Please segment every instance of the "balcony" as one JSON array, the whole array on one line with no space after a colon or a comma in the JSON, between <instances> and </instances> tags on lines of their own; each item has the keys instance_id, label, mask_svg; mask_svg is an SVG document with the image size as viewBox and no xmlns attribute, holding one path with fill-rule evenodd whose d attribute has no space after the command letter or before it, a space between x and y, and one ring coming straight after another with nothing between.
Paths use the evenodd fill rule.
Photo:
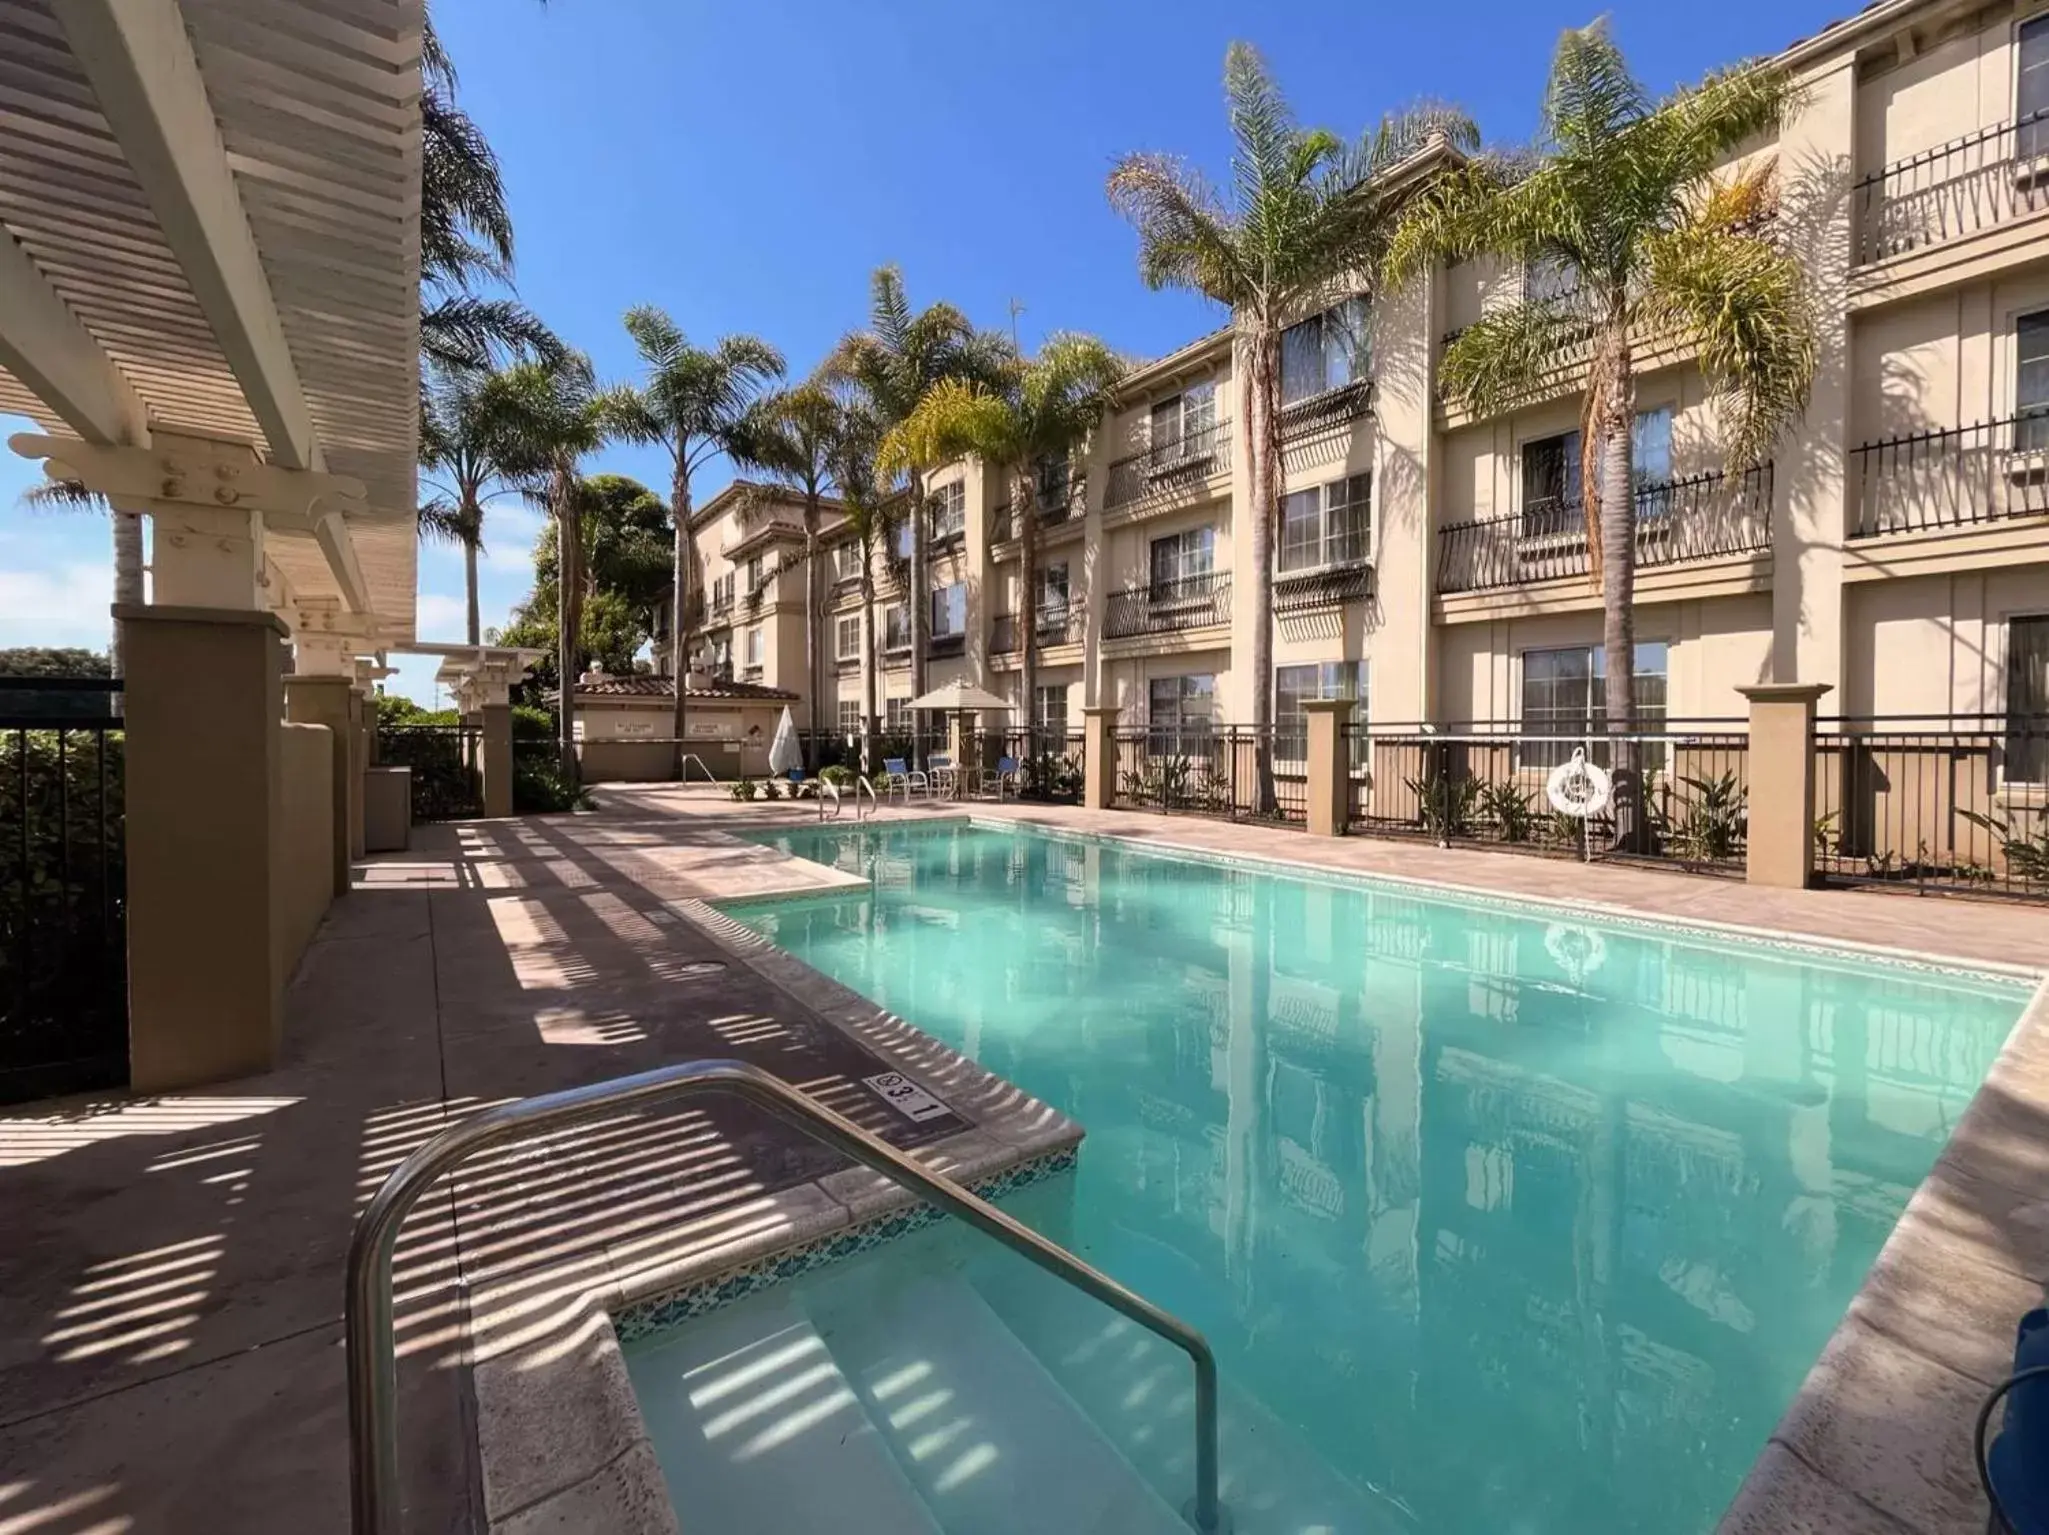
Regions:
<instances>
[{"instance_id":1,"label":"balcony","mask_svg":"<svg viewBox=\"0 0 2049 1535\"><path fill-rule=\"evenodd\" d=\"M2037 113L2016 122L2000 125L1903 159L1855 183L1853 205L1857 217L1856 261L1863 266L1941 244L2049 208L2049 113Z\"/></svg>"},{"instance_id":2,"label":"balcony","mask_svg":"<svg viewBox=\"0 0 2049 1535\"><path fill-rule=\"evenodd\" d=\"M1998 523L2009 519L2049 514L2049 413L1898 437L1866 444L1853 451L1854 498L1850 536L1855 540L1895 534L1924 534Z\"/></svg>"},{"instance_id":3,"label":"balcony","mask_svg":"<svg viewBox=\"0 0 2049 1535\"><path fill-rule=\"evenodd\" d=\"M964 632L931 635L927 640L925 652L928 658L942 658L962 655L966 647L966 636Z\"/></svg>"},{"instance_id":4,"label":"balcony","mask_svg":"<svg viewBox=\"0 0 2049 1535\"><path fill-rule=\"evenodd\" d=\"M1086 482L1077 478L1056 492L1037 491L1034 497L1040 528L1061 526L1079 520L1084 513ZM1006 501L993 509L990 538L991 544L1003 544L1019 538L1021 531L1014 516L1010 502Z\"/></svg>"},{"instance_id":5,"label":"balcony","mask_svg":"<svg viewBox=\"0 0 2049 1535\"><path fill-rule=\"evenodd\" d=\"M1762 551L1770 546L1771 465L1753 467L1732 479L1720 472L1642 486L1636 494L1636 561L1639 570ZM1508 516L1449 525L1439 530L1437 592L1448 593L1494 590L1591 574L1584 509L1579 500L1549 499Z\"/></svg>"},{"instance_id":6,"label":"balcony","mask_svg":"<svg viewBox=\"0 0 2049 1535\"><path fill-rule=\"evenodd\" d=\"M1229 572L1218 572L1161 582L1112 594L1109 598L1104 631L1105 638L1114 639L1175 632L1227 624L1230 618L1231 581Z\"/></svg>"},{"instance_id":7,"label":"balcony","mask_svg":"<svg viewBox=\"0 0 2049 1535\"><path fill-rule=\"evenodd\" d=\"M1231 469L1231 421L1225 420L1156 445L1143 452L1111 463L1105 495L1105 510L1137 502L1152 495L1201 481Z\"/></svg>"},{"instance_id":8,"label":"balcony","mask_svg":"<svg viewBox=\"0 0 2049 1535\"><path fill-rule=\"evenodd\" d=\"M1067 606L1042 608L1037 615L1037 637L1040 647L1080 643L1083 637L1084 615L1082 608ZM1022 650L1022 634L1017 614L998 614L992 623L991 655L1017 654Z\"/></svg>"},{"instance_id":9,"label":"balcony","mask_svg":"<svg viewBox=\"0 0 2049 1535\"><path fill-rule=\"evenodd\" d=\"M1336 428L1371 413L1373 389L1371 380L1357 380L1304 398L1286 405L1281 409L1280 422L1283 441L1290 441Z\"/></svg>"},{"instance_id":10,"label":"balcony","mask_svg":"<svg viewBox=\"0 0 2049 1535\"><path fill-rule=\"evenodd\" d=\"M731 595L713 598L706 609L706 626L715 627L730 622L734 605Z\"/></svg>"}]
</instances>

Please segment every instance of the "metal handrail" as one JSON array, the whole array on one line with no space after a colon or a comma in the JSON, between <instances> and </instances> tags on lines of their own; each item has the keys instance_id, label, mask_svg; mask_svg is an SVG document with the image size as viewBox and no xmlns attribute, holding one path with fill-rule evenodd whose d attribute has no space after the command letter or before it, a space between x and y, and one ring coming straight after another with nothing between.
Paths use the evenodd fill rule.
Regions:
<instances>
[{"instance_id":1,"label":"metal handrail","mask_svg":"<svg viewBox=\"0 0 2049 1535\"><path fill-rule=\"evenodd\" d=\"M882 804L874 785L867 775L859 773L856 777L856 818L858 822L861 818L860 791L865 789L874 810L879 812Z\"/></svg>"},{"instance_id":2,"label":"metal handrail","mask_svg":"<svg viewBox=\"0 0 2049 1535\"><path fill-rule=\"evenodd\" d=\"M708 782L717 783L717 779L700 756L694 753L683 753L679 765L679 781L687 786L689 765L694 761Z\"/></svg>"},{"instance_id":3,"label":"metal handrail","mask_svg":"<svg viewBox=\"0 0 2049 1535\"><path fill-rule=\"evenodd\" d=\"M922 1197L1189 1354L1196 1376L1197 1492L1188 1516L1198 1530L1215 1535L1224 1529L1218 1497L1218 1396L1215 1357L1202 1334L960 1186L758 1066L735 1060L698 1060L527 1099L483 1111L442 1131L408 1156L379 1189L356 1224L347 1258L345 1312L352 1518L354 1535L398 1535L400 1527L392 1268L400 1224L431 1184L480 1151L620 1111L654 1106L703 1092L726 1091L757 1104L792 1126Z\"/></svg>"}]
</instances>

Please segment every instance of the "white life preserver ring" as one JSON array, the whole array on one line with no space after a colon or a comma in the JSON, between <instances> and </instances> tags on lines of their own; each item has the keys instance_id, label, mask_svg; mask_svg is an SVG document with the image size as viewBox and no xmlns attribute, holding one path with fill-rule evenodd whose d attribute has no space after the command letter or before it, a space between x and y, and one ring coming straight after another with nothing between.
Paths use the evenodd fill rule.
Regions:
<instances>
[{"instance_id":1,"label":"white life preserver ring","mask_svg":"<svg viewBox=\"0 0 2049 1535\"><path fill-rule=\"evenodd\" d=\"M1607 957L1604 936L1598 931L1584 926L1555 923L1547 927L1544 943L1549 956L1577 985L1603 966Z\"/></svg>"},{"instance_id":2,"label":"white life preserver ring","mask_svg":"<svg viewBox=\"0 0 2049 1535\"><path fill-rule=\"evenodd\" d=\"M1554 769L1547 780L1546 791L1550 804L1562 814L1582 818L1596 815L1610 803L1613 786L1609 775L1600 767L1586 760L1584 749L1576 748L1570 760Z\"/></svg>"}]
</instances>

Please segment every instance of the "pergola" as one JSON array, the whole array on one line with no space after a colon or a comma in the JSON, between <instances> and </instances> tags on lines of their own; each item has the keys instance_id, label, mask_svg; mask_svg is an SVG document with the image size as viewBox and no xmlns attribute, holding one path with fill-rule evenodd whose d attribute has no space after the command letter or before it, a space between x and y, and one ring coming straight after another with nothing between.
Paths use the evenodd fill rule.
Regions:
<instances>
[{"instance_id":1,"label":"pergola","mask_svg":"<svg viewBox=\"0 0 2049 1535\"><path fill-rule=\"evenodd\" d=\"M367 754L360 660L414 640L418 391L421 0L12 0L0 28L0 409L39 423L10 446L151 525L149 601L116 606L125 660L131 1063L136 1087L169 1086L261 1067L274 1049L286 956L276 933L304 925L296 844L308 771L324 776L331 893L347 888L349 855L361 849L361 773Z\"/></svg>"}]
</instances>

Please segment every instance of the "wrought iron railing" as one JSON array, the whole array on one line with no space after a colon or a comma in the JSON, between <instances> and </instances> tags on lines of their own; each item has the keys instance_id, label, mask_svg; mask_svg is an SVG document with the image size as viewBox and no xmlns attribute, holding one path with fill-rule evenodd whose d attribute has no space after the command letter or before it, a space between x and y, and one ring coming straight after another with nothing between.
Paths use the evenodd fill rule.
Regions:
<instances>
[{"instance_id":1,"label":"wrought iron railing","mask_svg":"<svg viewBox=\"0 0 2049 1535\"><path fill-rule=\"evenodd\" d=\"M1033 501L1041 527L1060 526L1080 518L1085 510L1086 480L1074 477L1063 487L1050 493L1042 489L1035 491ZM1011 501L1007 500L995 507L992 514L990 540L996 544L1007 543L1019 537L1020 531Z\"/></svg>"},{"instance_id":2,"label":"wrought iron railing","mask_svg":"<svg viewBox=\"0 0 2049 1535\"><path fill-rule=\"evenodd\" d=\"M1046 646L1082 642L1085 614L1081 608L1071 605L1041 608L1036 615L1037 636L1041 647ZM1017 654L1022 648L1022 630L1017 614L998 614L992 622L991 655Z\"/></svg>"},{"instance_id":3,"label":"wrought iron railing","mask_svg":"<svg viewBox=\"0 0 2049 1535\"><path fill-rule=\"evenodd\" d=\"M125 922L125 738L120 717L112 711L122 684L102 678L7 678L0 678L0 1104L122 1084L127 1073L127 996Z\"/></svg>"},{"instance_id":4,"label":"wrought iron railing","mask_svg":"<svg viewBox=\"0 0 2049 1535\"><path fill-rule=\"evenodd\" d=\"M1372 409L1373 386L1370 380L1356 380L1285 405L1280 412L1283 439L1290 440L1333 428L1367 415Z\"/></svg>"},{"instance_id":5,"label":"wrought iron railing","mask_svg":"<svg viewBox=\"0 0 2049 1535\"><path fill-rule=\"evenodd\" d=\"M962 654L966 647L966 632L932 634L927 640L925 653L929 657L956 656Z\"/></svg>"},{"instance_id":6,"label":"wrought iron railing","mask_svg":"<svg viewBox=\"0 0 2049 1535\"><path fill-rule=\"evenodd\" d=\"M1637 567L1644 569L1764 550L1769 547L1772 465L1755 466L1732 478L1719 471L1640 487L1635 498ZM1584 507L1577 498L1531 502L1522 511L1501 517L1452 524L1439 530L1437 591L1446 593L1488 590L1590 574Z\"/></svg>"},{"instance_id":7,"label":"wrought iron railing","mask_svg":"<svg viewBox=\"0 0 2049 1535\"><path fill-rule=\"evenodd\" d=\"M1105 493L1105 508L1118 507L1225 472L1231 468L1231 421L1225 420L1192 431L1110 464Z\"/></svg>"},{"instance_id":8,"label":"wrought iron railing","mask_svg":"<svg viewBox=\"0 0 2049 1535\"><path fill-rule=\"evenodd\" d=\"M417 822L457 819L482 815L482 800L479 776L479 732L463 725L404 725L380 724L377 734L378 761L383 765L409 767L412 817Z\"/></svg>"},{"instance_id":9,"label":"wrought iron railing","mask_svg":"<svg viewBox=\"0 0 2049 1535\"><path fill-rule=\"evenodd\" d=\"M2049 208L2049 113L2037 113L1948 142L1896 162L1856 182L1852 198L1857 217L1856 258L1860 266L1923 249Z\"/></svg>"},{"instance_id":10,"label":"wrought iron railing","mask_svg":"<svg viewBox=\"0 0 2049 1535\"><path fill-rule=\"evenodd\" d=\"M1111 788L1113 807L1205 815L1225 819L1300 824L1306 820L1306 777L1303 763L1285 761L1279 754L1275 727L1164 723L1114 733L1115 766Z\"/></svg>"},{"instance_id":11,"label":"wrought iron railing","mask_svg":"<svg viewBox=\"0 0 2049 1535\"><path fill-rule=\"evenodd\" d=\"M1862 445L1853 452L1855 463L1851 536L1859 538L1972 526L2015 517L2049 514L2049 414L2031 414L1988 423L1902 435Z\"/></svg>"},{"instance_id":12,"label":"wrought iron railing","mask_svg":"<svg viewBox=\"0 0 2049 1535\"><path fill-rule=\"evenodd\" d=\"M1109 595L1104 630L1105 637L1111 639L1208 627L1230 622L1231 577L1226 571L1151 583Z\"/></svg>"}]
</instances>

